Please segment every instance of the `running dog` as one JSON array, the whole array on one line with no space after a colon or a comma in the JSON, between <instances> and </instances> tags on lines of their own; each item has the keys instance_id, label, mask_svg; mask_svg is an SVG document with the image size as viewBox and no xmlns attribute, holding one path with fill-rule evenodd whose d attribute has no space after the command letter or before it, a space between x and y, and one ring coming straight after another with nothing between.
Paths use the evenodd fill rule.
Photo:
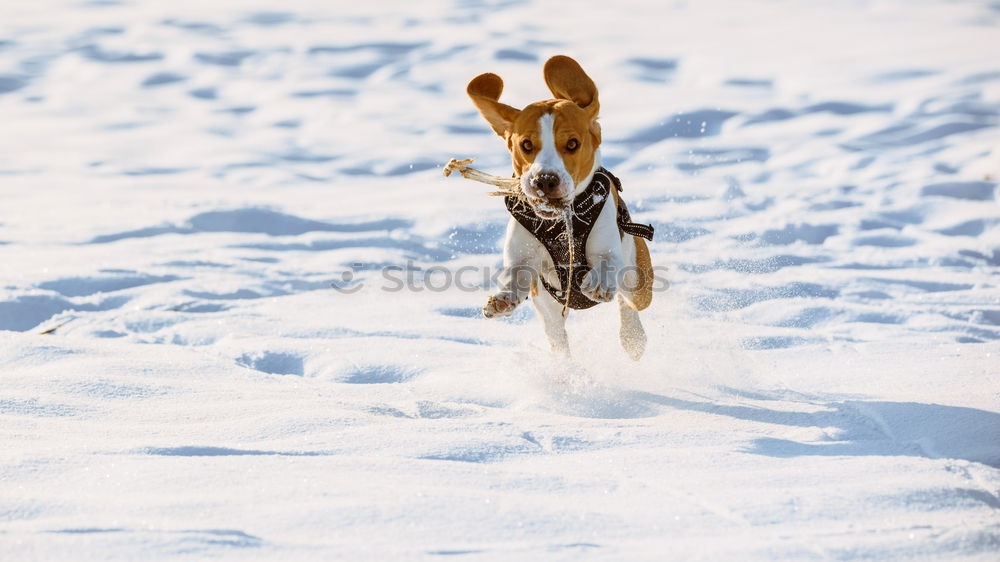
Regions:
<instances>
[{"instance_id":1,"label":"running dog","mask_svg":"<svg viewBox=\"0 0 1000 562\"><path fill-rule=\"evenodd\" d=\"M511 215L504 245L504 269L498 291L488 299L482 311L487 318L507 316L530 295L540 315L552 350L568 356L569 348L565 323L567 308L582 310L617 298L620 311L620 341L628 356L637 361L645 351L646 337L638 312L649 306L652 298L652 267L645 239L652 240L652 226L632 223L625 203L620 197L621 181L601 166L598 90L592 80L575 60L566 56L554 56L544 66L544 80L555 98L534 102L520 110L499 101L504 81L492 72L479 75L468 84L467 94L494 131L503 139L512 156L514 175L519 178L519 192L504 199Z\"/></svg>"}]
</instances>

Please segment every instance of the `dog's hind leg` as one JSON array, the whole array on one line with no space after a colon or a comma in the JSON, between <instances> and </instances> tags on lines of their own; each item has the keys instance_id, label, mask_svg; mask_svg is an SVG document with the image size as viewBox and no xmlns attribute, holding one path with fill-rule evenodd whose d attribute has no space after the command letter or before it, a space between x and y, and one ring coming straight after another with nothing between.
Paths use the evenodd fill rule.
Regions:
<instances>
[{"instance_id":1,"label":"dog's hind leg","mask_svg":"<svg viewBox=\"0 0 1000 562\"><path fill-rule=\"evenodd\" d=\"M647 337L639 317L639 313L628 303L623 295L620 292L617 298L619 306L620 318L620 341L623 348L629 357L633 360L638 361L642 356L645 350L647 341Z\"/></svg>"},{"instance_id":2,"label":"dog's hind leg","mask_svg":"<svg viewBox=\"0 0 1000 562\"><path fill-rule=\"evenodd\" d=\"M626 353L631 359L638 361L642 356L646 348L647 338L637 310L636 302L637 297L641 296L640 269L636 265L637 250L636 239L631 236L625 236L622 240L622 252L626 262L633 266L626 269L620 277L620 287L617 295L620 317L620 342Z\"/></svg>"},{"instance_id":3,"label":"dog's hind leg","mask_svg":"<svg viewBox=\"0 0 1000 562\"><path fill-rule=\"evenodd\" d=\"M540 288L536 285L533 289L532 301L542 320L543 326L552 351L562 356L569 357L569 352L568 336L565 327L565 318L562 313L563 305L548 293L544 288Z\"/></svg>"}]
</instances>

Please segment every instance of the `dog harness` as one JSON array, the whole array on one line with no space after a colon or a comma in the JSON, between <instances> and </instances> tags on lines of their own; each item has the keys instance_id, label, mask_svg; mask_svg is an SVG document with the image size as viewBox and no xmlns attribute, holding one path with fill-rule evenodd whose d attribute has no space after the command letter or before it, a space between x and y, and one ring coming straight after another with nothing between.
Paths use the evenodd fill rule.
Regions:
<instances>
[{"instance_id":1,"label":"dog harness","mask_svg":"<svg viewBox=\"0 0 1000 562\"><path fill-rule=\"evenodd\" d=\"M511 215L534 236L546 249L555 265L560 287L553 287L543 278L539 278L545 289L558 301L564 301L566 287L571 287L568 307L574 309L586 309L598 304L584 295L580 289L581 283L591 269L586 259L585 249L587 240L594 224L609 197L613 196L617 202L617 222L621 238L626 234L652 240L654 229L651 225L632 223L626 204L622 199L612 194L611 190L622 191L621 181L603 167L596 171L590 184L574 200L572 206L572 241L575 260L572 279L569 279L570 265L569 243L565 224L562 218L546 219L537 216L527 202L515 196L505 196L506 206Z\"/></svg>"}]
</instances>

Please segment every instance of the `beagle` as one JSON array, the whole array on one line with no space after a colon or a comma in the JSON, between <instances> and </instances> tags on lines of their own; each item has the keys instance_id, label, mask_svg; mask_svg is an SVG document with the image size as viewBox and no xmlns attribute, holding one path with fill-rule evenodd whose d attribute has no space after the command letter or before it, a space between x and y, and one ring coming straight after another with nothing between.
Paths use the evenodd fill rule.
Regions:
<instances>
[{"instance_id":1,"label":"beagle","mask_svg":"<svg viewBox=\"0 0 1000 562\"><path fill-rule=\"evenodd\" d=\"M628 356L637 361L645 350L646 336L637 312L649 306L652 296L652 267L644 238L651 239L653 227L631 223L626 206L618 194L622 184L611 173L601 167L598 91L594 83L573 58L555 55L544 64L544 80L555 98L536 102L520 110L498 101L504 85L500 77L491 73L480 74L468 84L467 92L477 109L505 143L511 154L515 176L519 177L519 193L505 198L510 217L504 245L504 267L498 291L488 299L482 311L487 318L507 316L530 295L542 319L551 348L562 356L570 354L565 324L567 308L582 309L617 298L620 311L620 341Z\"/></svg>"}]
</instances>

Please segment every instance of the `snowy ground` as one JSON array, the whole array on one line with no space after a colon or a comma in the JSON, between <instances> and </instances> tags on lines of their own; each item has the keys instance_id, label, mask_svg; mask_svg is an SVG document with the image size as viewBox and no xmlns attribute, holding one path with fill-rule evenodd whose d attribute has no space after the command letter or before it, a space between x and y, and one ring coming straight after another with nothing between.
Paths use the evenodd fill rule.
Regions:
<instances>
[{"instance_id":1,"label":"snowy ground","mask_svg":"<svg viewBox=\"0 0 1000 562\"><path fill-rule=\"evenodd\" d=\"M1000 3L918 1L590 3L195 0L74 2L7 0L0 5L0 556L5 560L106 559L417 559L522 560L995 559L1000 546L1000 343ZM630 364L618 346L612 306L570 318L573 365L549 359L540 327L527 306L508 322L478 317L488 289L422 291L426 268L497 267L505 211L480 185L439 175L450 157L471 157L492 174L510 173L506 153L463 93L470 77L491 70L507 79L504 100L518 106L545 97L541 63L559 52L578 58L601 88L605 164L622 178L637 221L655 223L654 263L668 266L671 285L643 315L652 347L640 364ZM390 292L380 268L411 264L414 289ZM358 293L332 290L352 270Z\"/></svg>"}]
</instances>

